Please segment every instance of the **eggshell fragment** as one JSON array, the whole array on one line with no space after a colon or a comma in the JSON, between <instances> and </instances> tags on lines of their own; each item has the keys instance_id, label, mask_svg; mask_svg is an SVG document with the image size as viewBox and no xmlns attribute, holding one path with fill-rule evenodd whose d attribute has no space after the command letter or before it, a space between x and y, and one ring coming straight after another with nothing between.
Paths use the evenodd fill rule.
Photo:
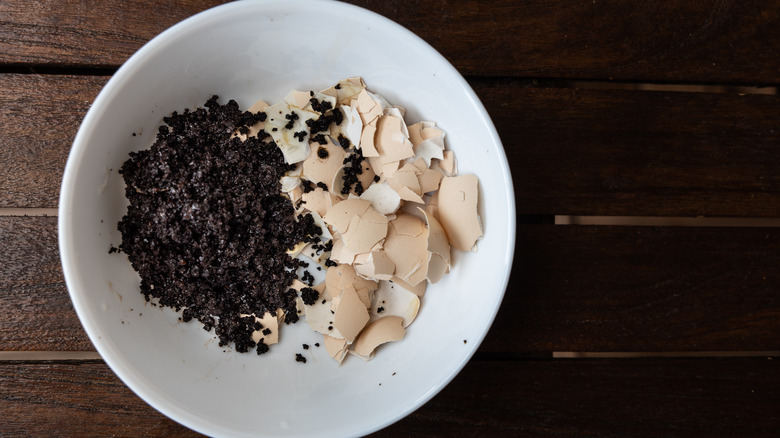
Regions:
<instances>
[{"instance_id":1,"label":"eggshell fragment","mask_svg":"<svg viewBox=\"0 0 780 438\"><path fill-rule=\"evenodd\" d=\"M331 260L335 261L341 264L353 264L355 258L358 253L347 248L340 236L335 236L333 240L333 247L330 255Z\"/></svg>"},{"instance_id":2,"label":"eggshell fragment","mask_svg":"<svg viewBox=\"0 0 780 438\"><path fill-rule=\"evenodd\" d=\"M359 261L357 256L356 258L354 267L357 274L366 279L387 280L391 279L395 270L395 265L390 257L386 254L384 250L377 250L366 253L367 257L366 261Z\"/></svg>"},{"instance_id":3,"label":"eggshell fragment","mask_svg":"<svg viewBox=\"0 0 780 438\"><path fill-rule=\"evenodd\" d=\"M450 246L445 232L438 220L421 208L420 211L424 214L428 228L427 247L429 254L427 278L431 283L437 283L449 271L451 260Z\"/></svg>"},{"instance_id":4,"label":"eggshell fragment","mask_svg":"<svg viewBox=\"0 0 780 438\"><path fill-rule=\"evenodd\" d=\"M403 318L403 327L409 326L417 316L420 306L420 300L418 296L396 284L388 281L380 281L379 286L374 293L371 305L370 312L371 321L388 316L398 316Z\"/></svg>"},{"instance_id":5,"label":"eggshell fragment","mask_svg":"<svg viewBox=\"0 0 780 438\"><path fill-rule=\"evenodd\" d=\"M363 328L370 319L368 311L363 302L361 301L352 285L348 285L342 291L337 309L335 311L333 327L339 331L348 342L353 342Z\"/></svg>"},{"instance_id":6,"label":"eggshell fragment","mask_svg":"<svg viewBox=\"0 0 780 438\"><path fill-rule=\"evenodd\" d=\"M405 281L397 276L393 276L390 281L402 287L406 290L422 298L425 294L427 287L428 282L423 281L418 284L414 286Z\"/></svg>"},{"instance_id":7,"label":"eggshell fragment","mask_svg":"<svg viewBox=\"0 0 780 438\"><path fill-rule=\"evenodd\" d=\"M378 212L385 215L392 214L396 212L400 206L401 202L401 198L395 190L386 183L373 183L360 195L360 198L371 202L371 206Z\"/></svg>"},{"instance_id":8,"label":"eggshell fragment","mask_svg":"<svg viewBox=\"0 0 780 438\"><path fill-rule=\"evenodd\" d=\"M438 171L430 169L425 169L422 174L418 175L418 179L420 187L420 191L423 193L428 193L433 192L438 190L443 174Z\"/></svg>"},{"instance_id":9,"label":"eggshell fragment","mask_svg":"<svg viewBox=\"0 0 780 438\"><path fill-rule=\"evenodd\" d=\"M436 162L432 163L432 167L440 169L445 176L457 176L457 162L453 151L446 151L446 149L443 153L444 158Z\"/></svg>"},{"instance_id":10,"label":"eggshell fragment","mask_svg":"<svg viewBox=\"0 0 780 438\"><path fill-rule=\"evenodd\" d=\"M463 251L468 251L472 249L477 239L482 236L481 226L477 212L478 196L478 180L476 176L470 174L456 177L443 177L438 195L438 209L440 222L444 229L452 246Z\"/></svg>"},{"instance_id":11,"label":"eggshell fragment","mask_svg":"<svg viewBox=\"0 0 780 438\"><path fill-rule=\"evenodd\" d=\"M342 238L347 248L359 253L363 252L370 251L372 247L387 236L387 226L388 222L387 217L377 212L373 209L369 207L362 215L356 215L352 216L349 226L346 232L342 233Z\"/></svg>"},{"instance_id":12,"label":"eggshell fragment","mask_svg":"<svg viewBox=\"0 0 780 438\"><path fill-rule=\"evenodd\" d=\"M339 105L346 105L362 91L365 89L365 84L361 77L350 78L344 79L338 82L338 89L335 85L320 92L324 94L335 97Z\"/></svg>"},{"instance_id":13,"label":"eggshell fragment","mask_svg":"<svg viewBox=\"0 0 780 438\"><path fill-rule=\"evenodd\" d=\"M324 334L323 342L324 346L330 357L336 360L340 364L346 356L348 350L349 342L345 339L335 338Z\"/></svg>"},{"instance_id":14,"label":"eggshell fragment","mask_svg":"<svg viewBox=\"0 0 780 438\"><path fill-rule=\"evenodd\" d=\"M375 136L375 146L381 158L384 163L403 160L414 156L413 146L404 133L405 125L402 119L391 115L387 115L380 117L377 123L377 128Z\"/></svg>"},{"instance_id":15,"label":"eggshell fragment","mask_svg":"<svg viewBox=\"0 0 780 438\"><path fill-rule=\"evenodd\" d=\"M326 223L334 228L340 233L346 232L349 226L352 217L356 215L361 215L369 208L371 203L368 201L360 199L347 199L339 202L332 207L323 218Z\"/></svg>"},{"instance_id":16,"label":"eggshell fragment","mask_svg":"<svg viewBox=\"0 0 780 438\"><path fill-rule=\"evenodd\" d=\"M337 338L345 338L333 324L334 322L334 315L331 311L331 306L332 302L327 300L323 304L322 300L318 300L312 305L304 305L306 317L306 320L312 330L324 334Z\"/></svg>"},{"instance_id":17,"label":"eggshell fragment","mask_svg":"<svg viewBox=\"0 0 780 438\"><path fill-rule=\"evenodd\" d=\"M275 344L279 342L279 333L278 326L279 322L276 316L271 314L270 312L264 312L262 319L253 314L249 315L245 314L239 315L243 317L253 316L256 322L259 322L263 328L253 331L252 338L255 343L259 343L261 339L267 345ZM271 330L268 335L262 334L265 329Z\"/></svg>"},{"instance_id":18,"label":"eggshell fragment","mask_svg":"<svg viewBox=\"0 0 780 438\"><path fill-rule=\"evenodd\" d=\"M315 142L310 143L311 155L303 161L303 175L310 181L314 183L323 183L330 186L333 180L334 176L342 166L346 153L340 146L337 146L329 141L324 145Z\"/></svg>"},{"instance_id":19,"label":"eggshell fragment","mask_svg":"<svg viewBox=\"0 0 780 438\"><path fill-rule=\"evenodd\" d=\"M340 295L341 292L349 286L353 288L356 293L365 307L369 307L371 300L370 295L378 286L378 282L373 280L363 278L358 275L355 269L352 265L340 264L340 265L328 268L325 281L326 285L326 289L330 295L334 297Z\"/></svg>"},{"instance_id":20,"label":"eggshell fragment","mask_svg":"<svg viewBox=\"0 0 780 438\"><path fill-rule=\"evenodd\" d=\"M373 354L376 348L380 345L388 342L400 340L404 337L406 331L403 326L403 318L396 316L388 316L379 319L368 324L357 339L353 344L353 349L354 353L365 360L368 360Z\"/></svg>"},{"instance_id":21,"label":"eggshell fragment","mask_svg":"<svg viewBox=\"0 0 780 438\"><path fill-rule=\"evenodd\" d=\"M389 222L387 238L384 243L385 252L395 265L395 271L394 275L414 286L425 280L427 272L428 255L427 246L427 231L423 222L419 218L406 214L398 214L396 218Z\"/></svg>"},{"instance_id":22,"label":"eggshell fragment","mask_svg":"<svg viewBox=\"0 0 780 438\"><path fill-rule=\"evenodd\" d=\"M310 191L307 193L302 193L301 198L304 202L304 205L307 210L318 213L320 216L324 216L331 208L334 204L340 202L340 199L328 191L326 191L319 187L315 187L315 189Z\"/></svg>"},{"instance_id":23,"label":"eggshell fragment","mask_svg":"<svg viewBox=\"0 0 780 438\"><path fill-rule=\"evenodd\" d=\"M266 109L267 117L265 121L265 129L272 137L277 145L283 153L286 162L291 164L301 162L310 156L310 150L308 139L309 128L306 124L306 120L316 120L320 117L319 113L314 112L299 108L292 107L284 100ZM293 113L297 114L298 118L294 121L291 129L286 128L289 121L286 117ZM308 133L303 138L294 134L302 131Z\"/></svg>"}]
</instances>

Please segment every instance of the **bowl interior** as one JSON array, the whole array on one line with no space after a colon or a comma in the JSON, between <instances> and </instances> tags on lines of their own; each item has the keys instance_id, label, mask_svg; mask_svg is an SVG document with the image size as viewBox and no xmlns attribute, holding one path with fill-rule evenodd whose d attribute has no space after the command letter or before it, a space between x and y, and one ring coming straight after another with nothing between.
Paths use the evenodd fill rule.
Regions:
<instances>
[{"instance_id":1,"label":"bowl interior","mask_svg":"<svg viewBox=\"0 0 780 438\"><path fill-rule=\"evenodd\" d=\"M366 434L399 419L429 399L461 369L485 335L503 296L514 247L514 198L504 151L484 108L459 74L435 51L402 27L365 10L335 2L309 1L232 2L179 23L146 45L115 74L95 101L79 130L65 170L60 203L60 245L67 284L78 315L99 353L126 384L155 408L189 427L209 435L340 436ZM218 344L198 323L179 323L175 312L146 304L138 288L139 281L124 255L107 253L122 240L115 226L125 212L124 183L117 171L130 152L150 146L163 117L175 110L200 106L214 93L224 102L234 98L244 109L259 98L275 102L292 89L321 89L349 76L363 76L371 90L408 109L406 121L435 120L446 132L447 147L455 151L461 173L475 173L480 179L480 208L485 234L476 253L455 253L453 271L428 289L419 315L403 341L384 346L369 364L350 356L341 367L328 357L323 346L304 351L301 345L322 341L304 322L283 327L281 342L266 355L240 354ZM294 361L295 353L306 353L306 365Z\"/></svg>"}]
</instances>

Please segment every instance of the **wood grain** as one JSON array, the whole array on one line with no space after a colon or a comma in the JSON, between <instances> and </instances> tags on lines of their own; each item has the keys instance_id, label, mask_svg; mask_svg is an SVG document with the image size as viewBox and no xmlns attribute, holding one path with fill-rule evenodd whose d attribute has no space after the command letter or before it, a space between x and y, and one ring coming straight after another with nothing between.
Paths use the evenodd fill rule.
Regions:
<instances>
[{"instance_id":1,"label":"wood grain","mask_svg":"<svg viewBox=\"0 0 780 438\"><path fill-rule=\"evenodd\" d=\"M572 360L498 362L473 361L440 393L413 414L373 436L546 436L576 435L581 436L728 436L749 434L771 436L780 424L776 413L780 408L780 374L778 361L764 358L729 358L725 359L684 359ZM5 415L0 430L1 435L33 434L46 435L55 430L66 436L191 436L195 434L167 419L148 406L123 385L103 363L5 363L0 365L0 409Z\"/></svg>"},{"instance_id":2,"label":"wood grain","mask_svg":"<svg viewBox=\"0 0 780 438\"><path fill-rule=\"evenodd\" d=\"M410 29L436 48L465 75L617 79L653 81L772 83L780 82L780 73L777 49L780 45L780 34L774 31L780 24L780 2L712 0L694 2L667 0L656 2L628 2L616 0L589 2L489 0L480 2L453 2L449 0L416 1L357 0L349 2L379 13ZM117 67L147 41L176 22L223 2L214 0L180 0L124 2L120 0L58 2L53 0L11 0L0 3L0 63L16 65L43 65Z\"/></svg>"},{"instance_id":3,"label":"wood grain","mask_svg":"<svg viewBox=\"0 0 780 438\"><path fill-rule=\"evenodd\" d=\"M603 90L566 90L476 81L476 91L485 104L499 131L512 169L518 213L523 214L780 217L780 106L779 96ZM0 129L0 193L0 207L56 207L62 173L70 146L81 118L108 77L31 75L0 75L0 116L6 121Z\"/></svg>"},{"instance_id":4,"label":"wood grain","mask_svg":"<svg viewBox=\"0 0 780 438\"><path fill-rule=\"evenodd\" d=\"M520 355L527 353L562 351L757 351L780 350L780 271L780 228L701 228L523 225L518 227L517 250L510 283L496 321L479 351L489 355ZM0 320L0 350L69 351L93 349L76 318L62 280L56 244L56 222L54 218L0 218L0 245L8 255L0 260L0 311L7 316Z\"/></svg>"},{"instance_id":5,"label":"wood grain","mask_svg":"<svg viewBox=\"0 0 780 438\"><path fill-rule=\"evenodd\" d=\"M66 289L60 263L56 230L58 218L46 217L0 217L0 248L2 252L0 259L0 313L4 316L0 321L0 350L31 351L80 351L93 350L92 345L80 324Z\"/></svg>"},{"instance_id":6,"label":"wood grain","mask_svg":"<svg viewBox=\"0 0 780 438\"><path fill-rule=\"evenodd\" d=\"M68 152L83 117L108 77L27 75L7 74L0 76L0 137L0 192L0 207L56 208L60 184Z\"/></svg>"},{"instance_id":7,"label":"wood grain","mask_svg":"<svg viewBox=\"0 0 780 438\"><path fill-rule=\"evenodd\" d=\"M694 93L541 89L490 86L476 89L491 115L504 144L512 171L518 214L570 214L575 215L780 217L780 96L771 96Z\"/></svg>"}]
</instances>

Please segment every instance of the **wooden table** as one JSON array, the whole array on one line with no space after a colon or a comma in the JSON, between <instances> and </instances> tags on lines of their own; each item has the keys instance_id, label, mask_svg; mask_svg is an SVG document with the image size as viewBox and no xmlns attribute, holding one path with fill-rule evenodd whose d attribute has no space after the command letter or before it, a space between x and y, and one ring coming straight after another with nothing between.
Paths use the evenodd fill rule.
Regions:
<instances>
[{"instance_id":1,"label":"wooden table","mask_svg":"<svg viewBox=\"0 0 780 438\"><path fill-rule=\"evenodd\" d=\"M419 34L447 57L471 83L493 117L509 156L516 192L518 233L515 263L504 303L487 339L460 375L426 406L375 436L744 436L777 436L780 425L780 114L780 1L553 1L549 0L413 1L366 0L353 2L390 17ZM0 9L0 435L77 436L190 436L195 434L154 411L124 386L96 355L71 306L59 264L56 217L60 179L74 133L91 102L113 72L146 41L174 23L221 2L205 0L3 0Z\"/></svg>"}]
</instances>

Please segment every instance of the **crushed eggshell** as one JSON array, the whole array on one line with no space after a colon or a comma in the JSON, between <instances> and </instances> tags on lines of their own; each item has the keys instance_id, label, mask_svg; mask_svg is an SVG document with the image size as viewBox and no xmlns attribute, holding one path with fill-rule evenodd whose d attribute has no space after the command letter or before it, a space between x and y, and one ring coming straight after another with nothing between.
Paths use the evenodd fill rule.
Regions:
<instances>
[{"instance_id":1,"label":"crushed eggshell","mask_svg":"<svg viewBox=\"0 0 780 438\"><path fill-rule=\"evenodd\" d=\"M388 281L380 281L377 289L374 293L370 309L370 320L373 321L386 316L398 316L403 318L403 328L409 326L417 316L420 306L420 300L418 296L395 283Z\"/></svg>"},{"instance_id":2,"label":"crushed eggshell","mask_svg":"<svg viewBox=\"0 0 780 438\"><path fill-rule=\"evenodd\" d=\"M463 175L461 176L443 178L438 194L438 209L439 219L445 231L451 246L463 251L471 251L478 238L482 236L481 226L477 211L478 199L478 178L473 175Z\"/></svg>"},{"instance_id":3,"label":"crushed eggshell","mask_svg":"<svg viewBox=\"0 0 780 438\"><path fill-rule=\"evenodd\" d=\"M428 254L427 247L427 231L423 221L414 216L403 214L398 214L395 219L389 222L387 237L384 244L384 250L395 266L394 275L402 279L412 285L416 285L425 280L427 273Z\"/></svg>"},{"instance_id":4,"label":"crushed eggshell","mask_svg":"<svg viewBox=\"0 0 780 438\"><path fill-rule=\"evenodd\" d=\"M352 285L349 285L342 290L337 308L335 310L333 327L349 342L353 342L369 320L370 318L366 305L361 301Z\"/></svg>"},{"instance_id":5,"label":"crushed eggshell","mask_svg":"<svg viewBox=\"0 0 780 438\"><path fill-rule=\"evenodd\" d=\"M388 342L400 340L404 337L406 331L403 326L403 318L396 316L386 316L369 323L363 330L360 335L354 343L352 351L357 355L365 360L371 358L376 348L380 345Z\"/></svg>"},{"instance_id":6,"label":"crushed eggshell","mask_svg":"<svg viewBox=\"0 0 780 438\"><path fill-rule=\"evenodd\" d=\"M429 253L427 279L432 283L436 283L449 271L451 259L450 246L445 231L437 219L423 209L419 209L424 215L428 229L427 242L427 249Z\"/></svg>"},{"instance_id":7,"label":"crushed eggshell","mask_svg":"<svg viewBox=\"0 0 780 438\"><path fill-rule=\"evenodd\" d=\"M342 338L335 338L331 336L324 335L323 343L330 357L336 360L340 364L346 356L347 354L349 344L347 340Z\"/></svg>"},{"instance_id":8,"label":"crushed eggshell","mask_svg":"<svg viewBox=\"0 0 780 438\"><path fill-rule=\"evenodd\" d=\"M317 241L297 244L288 254L303 261L318 263L319 273L311 283L320 296L313 305L305 305L300 294L306 284L296 279L290 287L299 293L295 299L297 315L305 316L310 327L322 335L329 355L340 364L348 353L369 360L379 345L404 338L406 328L417 317L428 283L439 282L452 266L451 248L471 250L482 233L478 211L478 182L473 175L457 176L457 164L454 153L444 147L445 131L429 120L407 125L405 109L368 90L361 77L342 79L333 86L320 91L292 91L273 106L259 100L249 111L266 113L266 120L250 128L249 135L258 135L262 130L271 135L288 163L297 165L280 178L282 190L292 202L297 214L309 214L322 231ZM279 308L275 317L268 313L261 319L273 328L265 342L277 342L273 336L285 317ZM334 116L327 127L316 121L331 109ZM236 131L235 136L247 138Z\"/></svg>"}]
</instances>

